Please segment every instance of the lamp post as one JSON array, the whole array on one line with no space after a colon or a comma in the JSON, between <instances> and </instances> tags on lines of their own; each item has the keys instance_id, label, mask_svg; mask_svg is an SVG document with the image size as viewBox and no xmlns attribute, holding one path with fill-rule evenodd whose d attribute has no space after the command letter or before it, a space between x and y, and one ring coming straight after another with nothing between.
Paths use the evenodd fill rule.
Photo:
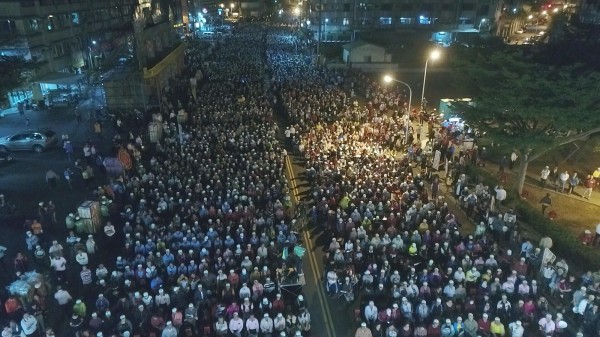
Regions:
<instances>
[{"instance_id":1,"label":"lamp post","mask_svg":"<svg viewBox=\"0 0 600 337\"><path fill-rule=\"evenodd\" d=\"M423 86L422 86L421 107L424 108L425 89L426 81L427 74L428 62L430 59L434 61L438 59L440 55L441 54L439 50L433 50L429 55L426 60L424 71Z\"/></svg>"},{"instance_id":2,"label":"lamp post","mask_svg":"<svg viewBox=\"0 0 600 337\"><path fill-rule=\"evenodd\" d=\"M395 79L389 75L385 75L384 78L384 82L387 83L395 82L400 83L404 85L408 88L409 92L409 100L408 107L405 112L405 116L404 116L407 123L407 126L405 134L405 142L408 147L408 138L410 126L410 111L412 104L412 90L410 86L410 85L405 82Z\"/></svg>"}]
</instances>

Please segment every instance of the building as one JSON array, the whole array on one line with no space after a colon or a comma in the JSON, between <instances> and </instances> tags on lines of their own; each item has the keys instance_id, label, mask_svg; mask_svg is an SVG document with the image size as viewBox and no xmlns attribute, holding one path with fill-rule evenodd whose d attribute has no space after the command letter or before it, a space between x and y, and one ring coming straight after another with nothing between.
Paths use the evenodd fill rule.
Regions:
<instances>
[{"instance_id":1,"label":"building","mask_svg":"<svg viewBox=\"0 0 600 337\"><path fill-rule=\"evenodd\" d=\"M343 59L345 63L376 63L391 62L391 54L386 53L386 49L384 47L378 46L374 44L359 40L354 42L343 45Z\"/></svg>"},{"instance_id":2,"label":"building","mask_svg":"<svg viewBox=\"0 0 600 337\"><path fill-rule=\"evenodd\" d=\"M26 99L40 100L52 90L79 90L82 84L88 80L86 76L82 75L82 71L111 67L132 57L134 48L131 36L133 29L132 25L134 12L139 3L148 1L140 0L0 0L0 54L10 56L20 56L26 59L38 62L39 66L35 72L33 85L26 88L16 88L8 96L11 107ZM173 24L184 25L182 0L156 0L168 5L174 17Z\"/></svg>"},{"instance_id":3,"label":"building","mask_svg":"<svg viewBox=\"0 0 600 337\"><path fill-rule=\"evenodd\" d=\"M158 106L163 90L171 79L180 74L184 65L184 46L176 29L181 26L181 18L175 18L173 9L169 3L153 0L139 0L132 16L132 30L121 39L115 42L115 50L120 50L122 55L131 55L132 58L120 63L104 77L103 84L106 94L107 106L111 109L130 109L135 108L146 109L151 106ZM135 51L131 54L127 54L130 48Z\"/></svg>"},{"instance_id":4,"label":"building","mask_svg":"<svg viewBox=\"0 0 600 337\"><path fill-rule=\"evenodd\" d=\"M588 24L592 24L596 25L600 24L600 0L581 0L579 8L579 18L581 22Z\"/></svg>"},{"instance_id":5,"label":"building","mask_svg":"<svg viewBox=\"0 0 600 337\"><path fill-rule=\"evenodd\" d=\"M427 29L433 31L456 29L475 29L489 31L499 17L501 10L501 1L497 0L313 0L303 9L309 13L308 21L317 39L319 27L322 31L322 40L342 40L349 41L353 40L356 32L378 29Z\"/></svg>"}]
</instances>

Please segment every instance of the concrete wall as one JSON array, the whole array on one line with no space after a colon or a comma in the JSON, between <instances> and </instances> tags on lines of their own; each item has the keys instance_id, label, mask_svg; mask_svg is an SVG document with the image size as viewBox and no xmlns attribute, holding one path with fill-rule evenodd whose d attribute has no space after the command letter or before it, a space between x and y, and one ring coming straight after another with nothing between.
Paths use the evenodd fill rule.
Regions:
<instances>
[{"instance_id":1,"label":"concrete wall","mask_svg":"<svg viewBox=\"0 0 600 337\"><path fill-rule=\"evenodd\" d=\"M383 48L371 45L366 45L349 51L349 55L345 58L346 62L359 63L368 63L367 59L370 58L370 62L376 63L379 62L386 62L386 56L385 49Z\"/></svg>"}]
</instances>

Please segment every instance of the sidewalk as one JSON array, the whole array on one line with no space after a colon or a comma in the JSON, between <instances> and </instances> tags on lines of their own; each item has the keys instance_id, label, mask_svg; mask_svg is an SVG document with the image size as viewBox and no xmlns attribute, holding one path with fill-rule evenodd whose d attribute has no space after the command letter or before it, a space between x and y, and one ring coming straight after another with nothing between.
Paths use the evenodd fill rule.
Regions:
<instances>
[{"instance_id":1,"label":"sidewalk","mask_svg":"<svg viewBox=\"0 0 600 337\"><path fill-rule=\"evenodd\" d=\"M557 192L553 181L549 178L544 191L550 193L553 198L558 196L557 200L561 198L568 198L599 207L600 212L600 193L594 189L590 198L591 199L586 199L581 196L584 190L584 187L580 185L575 188L572 194ZM524 191L532 188L541 189L539 182L539 173L535 174L528 170L525 182ZM499 165L491 162L486 162L485 170L494 176L499 170ZM515 167L512 171L507 169L504 171L508 178L513 181L517 178L518 173ZM579 176L580 180L586 177L584 176ZM513 186L504 186L510 188Z\"/></svg>"}]
</instances>

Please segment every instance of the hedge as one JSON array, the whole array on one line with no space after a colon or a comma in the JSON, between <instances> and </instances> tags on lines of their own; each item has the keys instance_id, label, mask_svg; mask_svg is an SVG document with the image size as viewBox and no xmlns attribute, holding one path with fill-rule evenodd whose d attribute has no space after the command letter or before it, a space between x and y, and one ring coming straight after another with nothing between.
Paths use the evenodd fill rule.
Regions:
<instances>
[{"instance_id":1,"label":"hedge","mask_svg":"<svg viewBox=\"0 0 600 337\"><path fill-rule=\"evenodd\" d=\"M557 223L545 217L539 210L535 209L524 201L518 199L515 206L521 221L528 224L531 228L543 236L547 236L553 239L553 244L552 251L558 256L564 258L586 270L600 269L600 251L596 248L583 245L579 239L568 229L566 224Z\"/></svg>"},{"instance_id":2,"label":"hedge","mask_svg":"<svg viewBox=\"0 0 600 337\"><path fill-rule=\"evenodd\" d=\"M600 269L600 249L583 245L578 238L567 228L568 224L561 224L551 220L544 216L539 209L533 207L525 201L516 197L516 191L512 193L508 193L505 205L511 205L517 212L519 222L525 223L533 230L543 237L550 237L553 241L552 251L559 257L564 258L586 270ZM498 184L497 177L486 170L478 167L470 166L466 172L473 177L478 177L484 185L492 187Z\"/></svg>"}]
</instances>

